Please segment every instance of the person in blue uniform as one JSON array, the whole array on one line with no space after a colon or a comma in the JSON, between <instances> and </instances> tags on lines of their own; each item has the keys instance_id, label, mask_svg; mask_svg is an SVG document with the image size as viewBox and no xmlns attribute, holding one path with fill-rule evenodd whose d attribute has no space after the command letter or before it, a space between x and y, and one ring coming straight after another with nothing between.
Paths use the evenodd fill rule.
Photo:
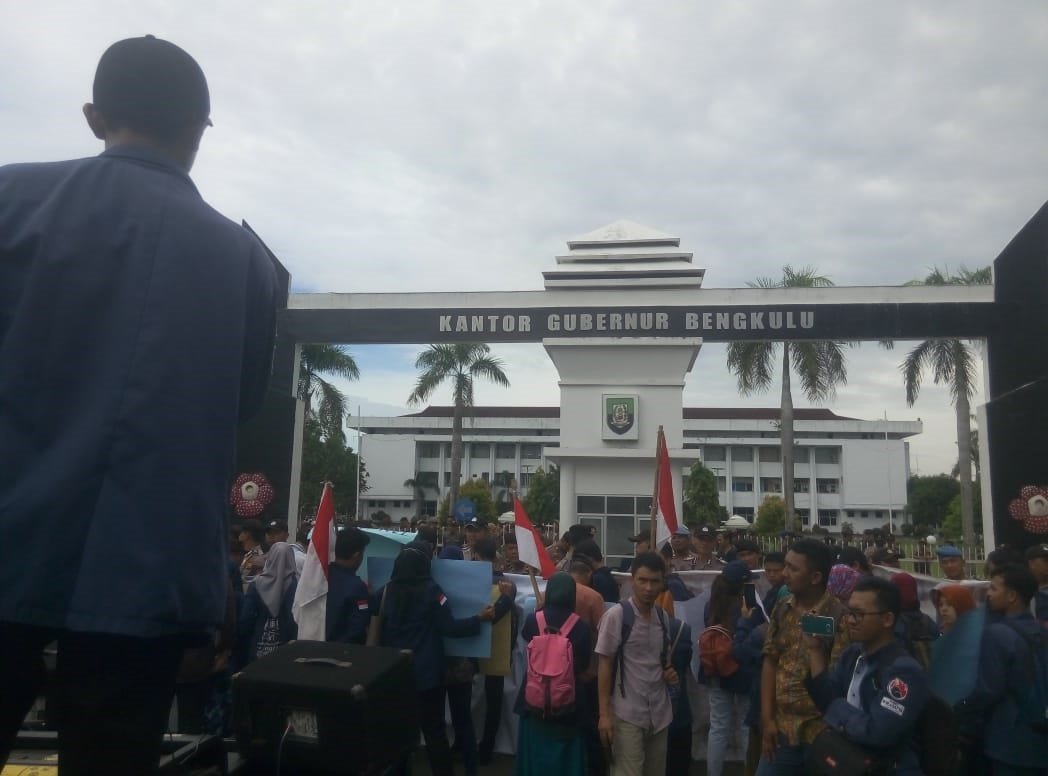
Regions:
<instances>
[{"instance_id":1,"label":"person in blue uniform","mask_svg":"<svg viewBox=\"0 0 1048 776\"><path fill-rule=\"evenodd\" d=\"M917 720L930 695L925 674L919 663L896 642L893 629L901 611L901 596L897 587L883 578L865 577L857 583L849 599L846 621L852 644L843 651L831 670L828 664L829 645L819 636L804 635L811 675L805 682L806 689L823 716L823 722L853 743L886 756L894 763L889 772L895 774L921 774L918 755L911 743Z\"/></svg>"},{"instance_id":2,"label":"person in blue uniform","mask_svg":"<svg viewBox=\"0 0 1048 776\"><path fill-rule=\"evenodd\" d=\"M394 563L391 579L383 589L376 592L381 626L380 645L411 649L413 654L420 727L424 738L431 773L437 776L453 776L453 765L445 724L445 659L442 636L463 637L477 635L482 622L490 622L494 616L494 608L488 605L479 615L461 619L454 618L446 596L430 574L432 548L425 542L414 541L404 546Z\"/></svg>"},{"instance_id":3,"label":"person in blue uniform","mask_svg":"<svg viewBox=\"0 0 1048 776\"><path fill-rule=\"evenodd\" d=\"M996 569L987 592L987 612L993 615L982 635L974 690L957 708L961 730L970 739L981 742L981 750L994 774L1031 776L1043 773L1048 761L1048 731L1044 729L1045 719L1031 720L1023 707L1021 698L1038 684L1035 650L1043 650L1046 640L1043 628L1028 609L1037 589L1036 579L1027 568L1017 565L1007 565Z\"/></svg>"},{"instance_id":4,"label":"person in blue uniform","mask_svg":"<svg viewBox=\"0 0 1048 776\"><path fill-rule=\"evenodd\" d=\"M72 773L149 773L156 770L182 649L204 643L223 622L226 602L227 494L236 458L237 425L261 407L271 370L278 286L274 264L254 235L207 206L188 175L211 114L205 73L189 54L170 42L148 36L118 41L101 56L83 116L106 150L99 157L0 167L0 534L18 539L0 543L0 761L5 759L22 718L42 687L41 652L45 644L58 640L58 667L49 707L56 712L62 768Z\"/></svg>"},{"instance_id":5,"label":"person in blue uniform","mask_svg":"<svg viewBox=\"0 0 1048 776\"><path fill-rule=\"evenodd\" d=\"M326 606L326 640L352 644L365 644L371 616L370 594L366 584L356 574L362 563L364 552L370 541L369 535L357 528L349 528L338 533L335 548L335 561L329 564L327 601Z\"/></svg>"}]
</instances>

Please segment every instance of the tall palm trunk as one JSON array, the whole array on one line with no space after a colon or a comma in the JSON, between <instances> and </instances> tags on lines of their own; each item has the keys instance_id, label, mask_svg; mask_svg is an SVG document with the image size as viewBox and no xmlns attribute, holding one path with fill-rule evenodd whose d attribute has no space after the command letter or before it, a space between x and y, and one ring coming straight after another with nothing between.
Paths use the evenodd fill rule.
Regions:
<instances>
[{"instance_id":1,"label":"tall palm trunk","mask_svg":"<svg viewBox=\"0 0 1048 776\"><path fill-rule=\"evenodd\" d=\"M971 470L971 442L970 409L969 401L965 391L959 391L955 402L958 448L958 467L960 482L961 516L963 537L966 547L973 547L975 540L974 518Z\"/></svg>"},{"instance_id":2,"label":"tall palm trunk","mask_svg":"<svg viewBox=\"0 0 1048 776\"><path fill-rule=\"evenodd\" d=\"M449 514L453 513L454 506L458 496L462 462L462 423L464 408L462 400L457 397L454 405L451 456L451 474L449 509Z\"/></svg>"},{"instance_id":3,"label":"tall palm trunk","mask_svg":"<svg viewBox=\"0 0 1048 776\"><path fill-rule=\"evenodd\" d=\"M791 531L797 531L795 508L793 453L794 447L794 413L791 389L790 366L790 344L784 341L783 350L782 383L780 413L780 432L783 499L785 507L785 527Z\"/></svg>"}]
</instances>

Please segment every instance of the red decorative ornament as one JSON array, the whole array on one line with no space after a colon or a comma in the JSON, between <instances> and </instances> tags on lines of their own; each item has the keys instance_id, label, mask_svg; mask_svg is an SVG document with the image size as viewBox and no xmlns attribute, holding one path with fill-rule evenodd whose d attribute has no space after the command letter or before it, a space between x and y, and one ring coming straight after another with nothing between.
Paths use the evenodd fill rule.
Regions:
<instances>
[{"instance_id":1,"label":"red decorative ornament","mask_svg":"<svg viewBox=\"0 0 1048 776\"><path fill-rule=\"evenodd\" d=\"M1009 512L1011 517L1021 522L1025 531L1034 534L1048 534L1048 486L1024 486L1020 493L1020 498L1012 500L1009 505Z\"/></svg>"},{"instance_id":2,"label":"red decorative ornament","mask_svg":"<svg viewBox=\"0 0 1048 776\"><path fill-rule=\"evenodd\" d=\"M238 516L246 518L254 518L261 514L274 499L275 492L263 473L243 473L238 476L233 485L230 494L230 503Z\"/></svg>"}]
</instances>

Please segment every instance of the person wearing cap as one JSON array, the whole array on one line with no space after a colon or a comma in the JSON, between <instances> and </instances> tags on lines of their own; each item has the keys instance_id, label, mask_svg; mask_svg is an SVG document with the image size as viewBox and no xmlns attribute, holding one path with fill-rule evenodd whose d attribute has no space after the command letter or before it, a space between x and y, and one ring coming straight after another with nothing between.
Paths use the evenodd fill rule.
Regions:
<instances>
[{"instance_id":1,"label":"person wearing cap","mask_svg":"<svg viewBox=\"0 0 1048 776\"><path fill-rule=\"evenodd\" d=\"M1043 542L1027 549L1025 554L1026 564L1038 582L1038 589L1034 598L1032 607L1035 617L1043 623L1048 622L1048 542Z\"/></svg>"},{"instance_id":2,"label":"person wearing cap","mask_svg":"<svg viewBox=\"0 0 1048 776\"><path fill-rule=\"evenodd\" d=\"M670 572L692 571L696 569L697 559L690 549L690 540L691 532L686 526L682 525L670 536L670 544L672 555L669 560Z\"/></svg>"},{"instance_id":3,"label":"person wearing cap","mask_svg":"<svg viewBox=\"0 0 1048 776\"><path fill-rule=\"evenodd\" d=\"M287 523L281 520L271 520L266 525L266 545L272 545L278 542L287 542L290 535Z\"/></svg>"},{"instance_id":4,"label":"person wearing cap","mask_svg":"<svg viewBox=\"0 0 1048 776\"><path fill-rule=\"evenodd\" d=\"M692 547L696 560L695 568L699 570L718 570L725 564L713 553L716 540L716 532L710 525L702 525L693 530Z\"/></svg>"},{"instance_id":5,"label":"person wearing cap","mask_svg":"<svg viewBox=\"0 0 1048 776\"><path fill-rule=\"evenodd\" d=\"M942 571L942 578L952 581L960 581L968 578L966 571L966 564L960 549L952 545L945 545L937 548L936 552L938 557L940 567Z\"/></svg>"},{"instance_id":6,"label":"person wearing cap","mask_svg":"<svg viewBox=\"0 0 1048 776\"><path fill-rule=\"evenodd\" d=\"M628 541L634 544L634 557L650 550L650 532L643 531L635 535L628 537ZM622 558L618 571L624 573L630 573L633 557Z\"/></svg>"},{"instance_id":7,"label":"person wearing cap","mask_svg":"<svg viewBox=\"0 0 1048 776\"><path fill-rule=\"evenodd\" d=\"M6 758L19 724L43 685L38 667L43 647L57 639L61 667L51 705L56 714L63 769L78 772L148 773L156 770L183 648L206 640L226 619L227 492L234 473L237 425L262 407L271 369L279 288L273 263L257 238L207 205L189 177L212 108L205 74L192 56L170 42L149 36L118 41L101 56L83 117L105 149L100 156L39 164L19 164L0 167L0 445L0 529L19 540L0 547L0 762Z\"/></svg>"}]
</instances>

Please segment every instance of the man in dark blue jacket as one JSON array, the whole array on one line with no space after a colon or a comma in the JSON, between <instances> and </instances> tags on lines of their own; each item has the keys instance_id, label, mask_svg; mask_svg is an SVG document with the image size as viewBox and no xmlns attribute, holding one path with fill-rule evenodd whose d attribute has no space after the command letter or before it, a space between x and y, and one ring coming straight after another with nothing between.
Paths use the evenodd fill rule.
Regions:
<instances>
[{"instance_id":1,"label":"man in dark blue jacket","mask_svg":"<svg viewBox=\"0 0 1048 776\"><path fill-rule=\"evenodd\" d=\"M367 586L356 574L362 563L364 552L370 541L369 535L356 527L340 531L336 540L334 563L329 564L328 589L326 604L326 641L356 644L365 644L371 616L370 595Z\"/></svg>"},{"instance_id":2,"label":"man in dark blue jacket","mask_svg":"<svg viewBox=\"0 0 1048 776\"><path fill-rule=\"evenodd\" d=\"M850 598L846 618L849 636L854 643L845 649L831 671L827 669L829 647L820 636L804 635L811 675L805 682L809 694L823 715L823 722L853 743L876 752L894 762L893 774L921 774L918 756L911 744L916 722L930 694L924 670L894 639L894 627L901 610L901 597L898 589L887 580L867 576L858 582Z\"/></svg>"},{"instance_id":3,"label":"man in dark blue jacket","mask_svg":"<svg viewBox=\"0 0 1048 776\"><path fill-rule=\"evenodd\" d=\"M156 769L182 650L223 623L226 597L227 495L235 461L237 424L261 406L271 366L278 289L273 263L256 238L206 205L188 175L211 115L206 77L191 56L171 43L148 36L117 42L102 55L83 116L106 150L98 157L0 168L0 531L8 540L0 543L0 761L5 759L19 723L42 685L41 650L57 638L59 659L51 707L56 710L62 766L74 772L150 773Z\"/></svg>"},{"instance_id":4,"label":"man in dark blue jacket","mask_svg":"<svg viewBox=\"0 0 1048 776\"><path fill-rule=\"evenodd\" d=\"M1043 774L1048 758L1048 734L1032 726L1017 700L1038 683L1033 650L1043 648L1045 638L1042 627L1029 611L1030 602L1037 589L1036 579L1028 569L1017 565L1007 565L994 571L987 594L987 608L997 616L985 629L981 644L975 690L958 707L962 732L976 740L981 737L983 754L992 762L993 774Z\"/></svg>"}]
</instances>

